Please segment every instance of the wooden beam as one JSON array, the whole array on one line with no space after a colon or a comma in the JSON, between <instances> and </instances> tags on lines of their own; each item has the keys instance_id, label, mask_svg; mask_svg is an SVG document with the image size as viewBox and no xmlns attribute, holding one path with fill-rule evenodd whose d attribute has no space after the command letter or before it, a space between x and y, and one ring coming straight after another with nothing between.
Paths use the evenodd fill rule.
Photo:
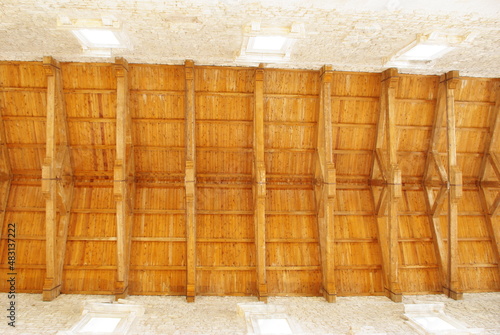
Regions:
<instances>
[{"instance_id":1,"label":"wooden beam","mask_svg":"<svg viewBox=\"0 0 500 335\"><path fill-rule=\"evenodd\" d=\"M448 174L450 189L448 193L448 242L447 273L448 277L444 291L451 298L457 300L462 299L462 294L460 291L460 285L458 275L458 202L462 195L462 174L457 164L457 156L456 152L457 148L456 139L456 125L454 103L454 91L459 80L459 76L458 71L450 71L443 78L446 85L446 104L447 126L448 158Z\"/></svg>"},{"instance_id":2,"label":"wooden beam","mask_svg":"<svg viewBox=\"0 0 500 335\"><path fill-rule=\"evenodd\" d=\"M322 281L322 291L325 298L328 302L335 302L337 294L335 279L334 238L335 240L334 223L334 209L336 193L336 172L333 158L332 141L333 137L332 126L332 108L331 97L333 73L331 66L324 66L321 71L320 75L321 79L319 108L318 115L317 148L315 176L316 181L315 185L316 207L316 211L318 223L319 241L321 259Z\"/></svg>"},{"instance_id":3,"label":"wooden beam","mask_svg":"<svg viewBox=\"0 0 500 335\"><path fill-rule=\"evenodd\" d=\"M481 186L479 188L479 194L482 207L485 217L488 231L493 243L493 250L497 263L500 272L500 220L494 220L491 210L488 205L485 187ZM500 191L495 200L497 204L497 209L500 202Z\"/></svg>"},{"instance_id":4,"label":"wooden beam","mask_svg":"<svg viewBox=\"0 0 500 335\"><path fill-rule=\"evenodd\" d=\"M441 281L441 286L444 287L446 282L447 274L447 256L444 243L439 216L444 203L447 198L449 190L447 185L442 185L436 198L434 198L432 187L426 185L424 186L425 194L425 199L433 240L433 245L437 256L437 260Z\"/></svg>"},{"instance_id":5,"label":"wooden beam","mask_svg":"<svg viewBox=\"0 0 500 335\"><path fill-rule=\"evenodd\" d=\"M254 108L255 113L254 116L253 167L253 186L254 208L255 241L256 253L257 291L259 301L267 302L268 297L266 267L266 222L265 218L266 210L265 206L266 198L266 174L264 156L264 96L263 92L264 74L263 64L256 69L255 75Z\"/></svg>"},{"instance_id":6,"label":"wooden beam","mask_svg":"<svg viewBox=\"0 0 500 335\"><path fill-rule=\"evenodd\" d=\"M114 195L116 206L117 251L117 274L114 292L116 299L125 298L128 294L131 240L133 216L134 196L134 175L135 169L134 162L131 117L129 107L129 93L128 64L126 60L122 58L116 58L114 68L117 82L116 123L116 158L114 168Z\"/></svg>"},{"instance_id":7,"label":"wooden beam","mask_svg":"<svg viewBox=\"0 0 500 335\"><path fill-rule=\"evenodd\" d=\"M481 163L480 172L480 181L484 181L486 177L486 169L489 160L498 180L500 180L500 163L497 154L500 150L500 104L500 84L496 86L495 95L495 102L494 106L491 106L490 113L490 118L489 122L490 126L485 141L485 148L483 158Z\"/></svg>"},{"instance_id":8,"label":"wooden beam","mask_svg":"<svg viewBox=\"0 0 500 335\"><path fill-rule=\"evenodd\" d=\"M399 275L398 270L399 266L398 213L398 200L402 195L402 188L401 171L399 168L397 160L397 152L395 96L399 78L397 69L390 68L382 73L379 119L379 123L377 127L376 152L377 158L374 162L378 161L379 167L386 182L385 189L380 192L379 200L374 204L377 209L377 214L384 214L387 205L387 216L381 216L377 217L379 236L379 242L382 252L385 292L390 299L396 302L402 302L402 295L399 282Z\"/></svg>"},{"instance_id":9,"label":"wooden beam","mask_svg":"<svg viewBox=\"0 0 500 335\"><path fill-rule=\"evenodd\" d=\"M186 151L185 158L186 162L185 171L185 185L186 217L186 249L187 253L186 268L186 296L187 302L194 302L196 293L196 146L195 109L194 62L188 59L185 63L185 133Z\"/></svg>"},{"instance_id":10,"label":"wooden beam","mask_svg":"<svg viewBox=\"0 0 500 335\"><path fill-rule=\"evenodd\" d=\"M438 87L437 101L436 102L433 123L426 160L424 174L424 183L429 182L432 178L432 172L435 165L439 168L438 172L443 183L447 181L446 172L440 159L438 151L443 125L446 109L446 86L444 82L441 82Z\"/></svg>"},{"instance_id":11,"label":"wooden beam","mask_svg":"<svg viewBox=\"0 0 500 335\"><path fill-rule=\"evenodd\" d=\"M46 128L46 153L44 163L42 167L42 191L46 200L46 272L42 297L44 301L51 301L61 293L63 265L65 254L67 237L74 186L73 177L73 164L69 146L67 121L62 84L62 76L60 64L51 57L43 57L43 64L47 78L47 105Z\"/></svg>"}]
</instances>

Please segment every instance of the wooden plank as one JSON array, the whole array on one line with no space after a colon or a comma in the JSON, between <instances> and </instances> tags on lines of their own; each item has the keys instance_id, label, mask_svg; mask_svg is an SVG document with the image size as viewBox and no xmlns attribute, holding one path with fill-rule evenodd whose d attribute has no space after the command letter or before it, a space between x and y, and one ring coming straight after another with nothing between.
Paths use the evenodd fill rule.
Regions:
<instances>
[{"instance_id":1,"label":"wooden plank","mask_svg":"<svg viewBox=\"0 0 500 335\"><path fill-rule=\"evenodd\" d=\"M454 102L454 91L459 80L459 76L458 71L450 71L445 75L446 87L446 103L448 152L448 174L450 185L450 190L448 194L448 250L447 265L448 269L447 274L448 276L445 288L445 293L451 298L457 300L462 299L462 295L459 282L458 271L458 202L462 195L462 175L457 164L456 121Z\"/></svg>"},{"instance_id":2,"label":"wooden plank","mask_svg":"<svg viewBox=\"0 0 500 335\"><path fill-rule=\"evenodd\" d=\"M482 159L480 171L480 181L484 181L486 177L486 170L488 162L490 160L495 173L498 180L500 180L500 163L498 158L496 155L500 150L498 148L499 144L500 132L500 85L497 85L495 95L495 104L491 107L490 114L489 127L488 134L485 140L486 141L484 155Z\"/></svg>"},{"instance_id":3,"label":"wooden plank","mask_svg":"<svg viewBox=\"0 0 500 335\"><path fill-rule=\"evenodd\" d=\"M185 157L185 196L186 216L185 220L186 228L186 296L187 302L194 302L196 293L196 141L195 91L194 62L187 59L185 63L185 142L186 146Z\"/></svg>"},{"instance_id":4,"label":"wooden plank","mask_svg":"<svg viewBox=\"0 0 500 335\"><path fill-rule=\"evenodd\" d=\"M59 62L51 57L43 57L43 64L47 78L47 109L46 132L46 153L44 163L42 167L42 191L46 199L46 213L45 217L46 229L46 272L42 297L44 301L50 301L57 297L61 292L63 268L70 215L70 210L73 197L74 184L73 179L73 165L69 145L67 120L62 83L62 73ZM59 211L59 220L56 216Z\"/></svg>"},{"instance_id":5,"label":"wooden plank","mask_svg":"<svg viewBox=\"0 0 500 335\"><path fill-rule=\"evenodd\" d=\"M264 96L263 92L264 80L264 73L263 64L256 69L255 76L254 107L254 113L253 170L253 190L255 238L256 256L257 294L259 301L267 302L268 295L266 269L266 179L266 173L264 157L265 150L264 145Z\"/></svg>"},{"instance_id":6,"label":"wooden plank","mask_svg":"<svg viewBox=\"0 0 500 335\"><path fill-rule=\"evenodd\" d=\"M433 123L426 160L424 174L424 182L428 182L432 179L432 175L433 169L436 165L441 162L438 153L439 141L441 137L441 133L443 128L442 126L446 110L446 86L444 82L440 82L438 89L437 98L434 115ZM441 163L439 166L438 164L440 176L442 181L445 182L444 169Z\"/></svg>"},{"instance_id":7,"label":"wooden plank","mask_svg":"<svg viewBox=\"0 0 500 335\"><path fill-rule=\"evenodd\" d=\"M385 141L386 152L386 156L382 157L381 161L385 161L385 175L387 178L387 215L385 223L386 227L380 227L384 223L384 219L378 219L379 224L379 230L382 234L379 240L380 246L383 250L383 269L385 277L385 290L388 297L395 302L402 302L402 295L399 282L399 254L398 233L399 229L398 220L398 200L402 195L402 190L401 171L398 165L397 159L396 116L396 106L395 102L396 90L399 79L398 71L395 69L388 69L382 73L382 85L380 101L380 114L386 116L380 116L379 121L383 121L386 125L378 127L385 129L382 135L377 134L377 146L381 149Z\"/></svg>"},{"instance_id":8,"label":"wooden plank","mask_svg":"<svg viewBox=\"0 0 500 335\"><path fill-rule=\"evenodd\" d=\"M479 189L479 196L485 219L486 219L486 224L488 231L490 237L493 243L493 250L495 257L497 261L497 265L500 272L500 220L494 220L491 210L488 205L486 197L486 191L484 187L480 186ZM500 201L500 193L496 198L497 206Z\"/></svg>"},{"instance_id":9,"label":"wooden plank","mask_svg":"<svg viewBox=\"0 0 500 335\"><path fill-rule=\"evenodd\" d=\"M318 115L317 148L315 179L316 210L318 223L319 241L321 261L322 283L322 293L327 302L335 302L337 294L335 275L334 243L335 239L334 220L334 209L336 193L336 174L333 156L332 143L333 139L332 124L332 107L331 98L333 74L331 66L323 66L320 72L321 83L319 96L320 98Z\"/></svg>"},{"instance_id":10,"label":"wooden plank","mask_svg":"<svg viewBox=\"0 0 500 335\"><path fill-rule=\"evenodd\" d=\"M133 216L134 178L135 167L134 167L131 117L129 107L129 73L128 64L126 60L122 58L116 58L114 67L117 87L116 90L117 97L116 106L116 156L114 168L114 195L116 206L116 227L117 245L116 249L117 257L117 275L114 287L114 294L116 299L128 297L131 240Z\"/></svg>"},{"instance_id":11,"label":"wooden plank","mask_svg":"<svg viewBox=\"0 0 500 335\"><path fill-rule=\"evenodd\" d=\"M437 261L440 274L442 288L445 285L447 276L447 256L444 243L439 216L445 200L448 194L448 189L447 185L442 185L436 199L434 199L432 187L428 186L424 186L425 192L425 199L433 240L434 249L437 256Z\"/></svg>"}]
</instances>

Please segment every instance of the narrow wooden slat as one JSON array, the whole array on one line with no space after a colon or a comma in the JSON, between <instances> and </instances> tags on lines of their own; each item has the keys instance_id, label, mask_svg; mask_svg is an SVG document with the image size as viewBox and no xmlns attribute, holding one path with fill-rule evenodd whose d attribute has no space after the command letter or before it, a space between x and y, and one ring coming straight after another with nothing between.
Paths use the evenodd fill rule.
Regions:
<instances>
[{"instance_id":1,"label":"narrow wooden slat","mask_svg":"<svg viewBox=\"0 0 500 335\"><path fill-rule=\"evenodd\" d=\"M46 272L42 297L44 301L50 301L56 298L61 292L63 269L71 207L74 189L73 174L73 165L72 158L68 144L69 142L67 120L62 83L62 73L59 62L51 57L44 57L43 64L47 78L47 109L46 132L46 153L42 171L42 191L46 199L45 227L46 233ZM56 214L59 213L59 220Z\"/></svg>"},{"instance_id":2,"label":"narrow wooden slat","mask_svg":"<svg viewBox=\"0 0 500 335\"><path fill-rule=\"evenodd\" d=\"M196 132L195 99L195 77L194 62L189 60L185 62L185 140L186 147L185 156L185 182L186 230L186 253L187 257L186 264L186 296L187 302L194 302L196 293L196 198Z\"/></svg>"},{"instance_id":3,"label":"narrow wooden slat","mask_svg":"<svg viewBox=\"0 0 500 335\"><path fill-rule=\"evenodd\" d=\"M317 150L315 177L316 210L317 214L322 277L322 287L323 295L328 302L335 302L337 294L335 275L334 242L335 238L334 229L334 209L336 193L336 173L333 159L332 144L333 139L332 128L332 117L331 88L333 76L331 66L324 66L320 72L321 79L319 109L318 113Z\"/></svg>"},{"instance_id":4,"label":"narrow wooden slat","mask_svg":"<svg viewBox=\"0 0 500 335\"><path fill-rule=\"evenodd\" d=\"M445 288L445 293L451 298L457 300L462 299L462 295L459 281L457 263L458 265L458 202L462 195L462 174L457 164L457 158L456 123L456 119L454 103L454 91L459 80L459 76L458 71L450 71L445 75L446 87L446 104L447 126L448 154L448 176L450 184L450 190L448 193L448 247L447 268L448 266L447 276L448 276Z\"/></svg>"},{"instance_id":5,"label":"narrow wooden slat","mask_svg":"<svg viewBox=\"0 0 500 335\"><path fill-rule=\"evenodd\" d=\"M256 253L257 294L259 301L267 302L268 295L266 269L266 171L264 157L265 150L264 131L264 70L262 65L256 69L255 74L254 108L253 161L252 169L253 173L253 192L254 214L255 243Z\"/></svg>"},{"instance_id":6,"label":"narrow wooden slat","mask_svg":"<svg viewBox=\"0 0 500 335\"><path fill-rule=\"evenodd\" d=\"M379 157L379 169L384 172L381 174L386 177L387 199L387 217L380 217L377 219L379 230L379 242L382 252L383 267L385 282L385 290L388 297L395 302L402 302L402 295L400 287L398 270L399 264L399 256L398 233L399 228L398 219L398 200L402 195L401 171L399 168L397 158L397 150L396 127L395 123L396 117L396 104L395 102L396 90L399 79L398 71L395 69L388 69L382 73L382 87L380 101L380 108L379 123L384 123L378 125L376 144L376 150L380 156L383 152L385 154ZM382 197L384 192L380 192ZM372 178L376 176L372 174Z\"/></svg>"},{"instance_id":7,"label":"narrow wooden slat","mask_svg":"<svg viewBox=\"0 0 500 335\"><path fill-rule=\"evenodd\" d=\"M127 61L122 58L116 58L114 67L117 87L116 90L117 97L116 106L116 156L114 168L114 196L116 204L117 268L117 275L114 287L114 294L116 299L128 297L131 241L133 216L133 207L135 190L134 177L135 170L134 161L134 155L132 135L132 124L129 106L129 70Z\"/></svg>"}]
</instances>

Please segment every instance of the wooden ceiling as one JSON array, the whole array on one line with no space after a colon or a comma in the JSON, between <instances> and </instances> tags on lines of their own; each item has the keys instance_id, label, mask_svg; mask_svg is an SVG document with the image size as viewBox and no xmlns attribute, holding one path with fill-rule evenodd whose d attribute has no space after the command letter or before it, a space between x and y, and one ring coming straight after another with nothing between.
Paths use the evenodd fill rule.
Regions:
<instances>
[{"instance_id":1,"label":"wooden ceiling","mask_svg":"<svg viewBox=\"0 0 500 335\"><path fill-rule=\"evenodd\" d=\"M463 292L500 291L499 251L500 241L500 79L462 77L453 71L441 76L405 75L392 68L382 73L337 72L326 66L320 71L198 66L187 60L184 66L131 64L120 58L114 63L62 63L46 56L43 62L0 62L1 216L1 269L6 277L9 224L15 223L17 292L43 292L44 300L54 299L59 293L180 295L193 302L196 295L254 295L265 301L267 296L284 295L312 296L323 295L329 302L346 295L388 295L393 301L401 301L401 294L445 293L458 300ZM0 289L8 292L5 280Z\"/></svg>"}]
</instances>

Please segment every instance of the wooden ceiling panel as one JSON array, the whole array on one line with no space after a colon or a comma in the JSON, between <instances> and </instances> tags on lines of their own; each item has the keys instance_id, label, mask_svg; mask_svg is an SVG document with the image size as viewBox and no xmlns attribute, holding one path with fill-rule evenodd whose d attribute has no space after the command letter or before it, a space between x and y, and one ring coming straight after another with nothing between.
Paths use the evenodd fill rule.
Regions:
<instances>
[{"instance_id":1,"label":"wooden ceiling panel","mask_svg":"<svg viewBox=\"0 0 500 335\"><path fill-rule=\"evenodd\" d=\"M432 238L431 225L430 227L428 216L426 215L403 215L398 218L399 230L399 235L398 235L400 239L428 239Z\"/></svg>"},{"instance_id":2,"label":"wooden ceiling panel","mask_svg":"<svg viewBox=\"0 0 500 335\"><path fill-rule=\"evenodd\" d=\"M196 198L198 210L215 211L249 211L253 210L253 197L251 188L227 188L207 187L197 186L197 196Z\"/></svg>"},{"instance_id":3,"label":"wooden ceiling panel","mask_svg":"<svg viewBox=\"0 0 500 335\"><path fill-rule=\"evenodd\" d=\"M184 92L168 94L169 93L150 93L146 91L140 92L136 92L132 91L130 95L130 111L133 119L147 119L153 121L157 119L171 120L184 120L185 115L184 114L185 107L184 106Z\"/></svg>"},{"instance_id":4,"label":"wooden ceiling panel","mask_svg":"<svg viewBox=\"0 0 500 335\"><path fill-rule=\"evenodd\" d=\"M144 148L135 148L135 164L136 172L149 173L147 172L155 173L176 174L184 173L185 158L185 154L184 150L170 150L162 148L150 148L144 147Z\"/></svg>"},{"instance_id":5,"label":"wooden ceiling panel","mask_svg":"<svg viewBox=\"0 0 500 335\"><path fill-rule=\"evenodd\" d=\"M64 263L65 267L70 266L87 266L89 271L99 271L94 269L96 268L110 266L116 266L116 257L109 257L109 255L116 255L116 242L102 241L68 241L66 250Z\"/></svg>"},{"instance_id":6,"label":"wooden ceiling panel","mask_svg":"<svg viewBox=\"0 0 500 335\"><path fill-rule=\"evenodd\" d=\"M116 222L114 213L97 213L91 208L88 213L83 213L78 210L71 215L68 231L68 238L90 238L88 239L97 238L116 237Z\"/></svg>"},{"instance_id":7,"label":"wooden ceiling panel","mask_svg":"<svg viewBox=\"0 0 500 335\"><path fill-rule=\"evenodd\" d=\"M132 237L159 238L163 237L168 238L177 238L181 239L185 238L186 234L185 214L139 214L137 211L134 215L134 221L132 229ZM158 212L162 212L159 209Z\"/></svg>"},{"instance_id":8,"label":"wooden ceiling panel","mask_svg":"<svg viewBox=\"0 0 500 335\"><path fill-rule=\"evenodd\" d=\"M372 195L369 189L354 189L350 190L339 189L337 190L336 205L336 210L344 212L369 212L374 210L373 206L373 202Z\"/></svg>"},{"instance_id":9,"label":"wooden ceiling panel","mask_svg":"<svg viewBox=\"0 0 500 335\"><path fill-rule=\"evenodd\" d=\"M318 95L320 84L319 73L316 71L289 70L269 69L264 70L264 94L289 95Z\"/></svg>"},{"instance_id":10,"label":"wooden ceiling panel","mask_svg":"<svg viewBox=\"0 0 500 335\"><path fill-rule=\"evenodd\" d=\"M252 243L254 239L254 232L253 215L239 215L225 214L223 215L199 215L197 218L197 239L201 240L210 239L220 239L243 240L250 240Z\"/></svg>"},{"instance_id":11,"label":"wooden ceiling panel","mask_svg":"<svg viewBox=\"0 0 500 335\"><path fill-rule=\"evenodd\" d=\"M435 108L435 102L433 101L421 100L423 101L410 100L412 101L404 100L396 100L396 115L395 124L399 126L413 126L432 127L433 123Z\"/></svg>"},{"instance_id":12,"label":"wooden ceiling panel","mask_svg":"<svg viewBox=\"0 0 500 335\"><path fill-rule=\"evenodd\" d=\"M457 86L455 94L455 101L464 101L487 102L494 102L495 98L495 88L499 83L499 79L474 78L462 77Z\"/></svg>"},{"instance_id":13,"label":"wooden ceiling panel","mask_svg":"<svg viewBox=\"0 0 500 335\"><path fill-rule=\"evenodd\" d=\"M34 174L41 177L41 171L42 165L45 155L45 148L15 147L10 147L8 151L12 173L17 174L21 174L26 173L30 175Z\"/></svg>"},{"instance_id":14,"label":"wooden ceiling panel","mask_svg":"<svg viewBox=\"0 0 500 335\"><path fill-rule=\"evenodd\" d=\"M397 143L399 151L408 152L425 152L429 149L428 147L429 145L428 140L431 134L431 130L427 128L419 129L421 128L406 128L398 127L397 132L397 136L398 140Z\"/></svg>"},{"instance_id":15,"label":"wooden ceiling panel","mask_svg":"<svg viewBox=\"0 0 500 335\"><path fill-rule=\"evenodd\" d=\"M377 73L365 73L333 72L332 91L332 96L359 97L374 97L378 98L380 95L380 86L381 76Z\"/></svg>"},{"instance_id":16,"label":"wooden ceiling panel","mask_svg":"<svg viewBox=\"0 0 500 335\"><path fill-rule=\"evenodd\" d=\"M269 241L284 239L313 240L317 240L318 238L317 222L315 216L297 215L290 215L286 216L282 215L268 215L266 218L266 236Z\"/></svg>"},{"instance_id":17,"label":"wooden ceiling panel","mask_svg":"<svg viewBox=\"0 0 500 335\"><path fill-rule=\"evenodd\" d=\"M74 166L73 166L75 173L84 171L89 172L95 171L93 172L113 171L115 162L116 152L114 149L97 149L77 148L73 148L72 153Z\"/></svg>"},{"instance_id":18,"label":"wooden ceiling panel","mask_svg":"<svg viewBox=\"0 0 500 335\"><path fill-rule=\"evenodd\" d=\"M335 234L335 238L339 240L346 240L369 239L377 239L378 234L377 230L377 226L375 222L373 217L368 216L344 215L340 215L336 217Z\"/></svg>"},{"instance_id":19,"label":"wooden ceiling panel","mask_svg":"<svg viewBox=\"0 0 500 335\"><path fill-rule=\"evenodd\" d=\"M490 108L489 104L462 103L459 102L455 103L456 121L456 127L484 128L487 129L489 126L489 120ZM478 131L482 131L479 128Z\"/></svg>"},{"instance_id":20,"label":"wooden ceiling panel","mask_svg":"<svg viewBox=\"0 0 500 335\"><path fill-rule=\"evenodd\" d=\"M471 129L465 129L457 128L456 136L457 140L457 152L462 153L483 153L485 146L485 142L487 135L487 133L483 131L479 131Z\"/></svg>"},{"instance_id":21,"label":"wooden ceiling panel","mask_svg":"<svg viewBox=\"0 0 500 335\"><path fill-rule=\"evenodd\" d=\"M184 66L153 65L147 64L129 64L129 70L130 86L131 90L158 91L179 91L183 92L185 88L185 75Z\"/></svg>"},{"instance_id":22,"label":"wooden ceiling panel","mask_svg":"<svg viewBox=\"0 0 500 335\"><path fill-rule=\"evenodd\" d=\"M254 78L255 70L244 68L234 68L212 67L195 67L195 88L196 92L229 92L252 93L254 90Z\"/></svg>"},{"instance_id":23,"label":"wooden ceiling panel","mask_svg":"<svg viewBox=\"0 0 500 335\"><path fill-rule=\"evenodd\" d=\"M77 147L80 146L100 146L105 145L114 146L116 143L116 127L114 122L83 122L70 120L68 123L68 132L70 144Z\"/></svg>"},{"instance_id":24,"label":"wooden ceiling panel","mask_svg":"<svg viewBox=\"0 0 500 335\"><path fill-rule=\"evenodd\" d=\"M115 203L113 195L113 188L109 186L105 187L99 187L96 186L92 187L75 187L73 199L72 209L85 209L89 210L102 209L115 209Z\"/></svg>"},{"instance_id":25,"label":"wooden ceiling panel","mask_svg":"<svg viewBox=\"0 0 500 335\"><path fill-rule=\"evenodd\" d=\"M295 126L284 124L267 124L265 127L265 148L273 149L277 148L286 149L290 148L307 149L311 149L315 147L316 133L315 125L307 125Z\"/></svg>"},{"instance_id":26,"label":"wooden ceiling panel","mask_svg":"<svg viewBox=\"0 0 500 335\"><path fill-rule=\"evenodd\" d=\"M318 102L316 97L308 98L287 98L277 96L279 97L268 97L264 99L264 107L265 111L264 118L264 122L316 122L318 111Z\"/></svg>"},{"instance_id":27,"label":"wooden ceiling panel","mask_svg":"<svg viewBox=\"0 0 500 335\"><path fill-rule=\"evenodd\" d=\"M399 78L398 85L396 91L396 98L399 99L430 100L435 100L437 96L439 80L439 76L410 75L399 74Z\"/></svg>"},{"instance_id":28,"label":"wooden ceiling panel","mask_svg":"<svg viewBox=\"0 0 500 335\"><path fill-rule=\"evenodd\" d=\"M25 90L27 91L2 91L2 87L0 85L0 111L3 116L34 117L46 117L46 94L45 89L33 91Z\"/></svg>"},{"instance_id":29,"label":"wooden ceiling panel","mask_svg":"<svg viewBox=\"0 0 500 335\"><path fill-rule=\"evenodd\" d=\"M339 123L354 124L367 124L376 125L378 119L379 103L378 99L364 99L356 100L355 98L351 99L333 98L332 101L332 120L333 124Z\"/></svg>"},{"instance_id":30,"label":"wooden ceiling panel","mask_svg":"<svg viewBox=\"0 0 500 335\"><path fill-rule=\"evenodd\" d=\"M45 89L47 85L45 70L40 62L2 62L0 65L0 87L21 88L41 88Z\"/></svg>"},{"instance_id":31,"label":"wooden ceiling panel","mask_svg":"<svg viewBox=\"0 0 500 335\"><path fill-rule=\"evenodd\" d=\"M239 174L244 174L251 175L252 171L252 159L253 155L252 151L223 151L215 149L216 150L197 150L197 172L200 174L204 174L217 173L222 175Z\"/></svg>"},{"instance_id":32,"label":"wooden ceiling panel","mask_svg":"<svg viewBox=\"0 0 500 335\"><path fill-rule=\"evenodd\" d=\"M15 120L9 119L3 121L5 130L6 140L7 144L45 144L46 140L45 135L46 137L46 123L43 121L34 121L27 119L23 119Z\"/></svg>"},{"instance_id":33,"label":"wooden ceiling panel","mask_svg":"<svg viewBox=\"0 0 500 335\"><path fill-rule=\"evenodd\" d=\"M350 127L348 128L340 128L338 131L337 138L334 144L334 150L369 150L373 149L375 145L376 128L360 128Z\"/></svg>"},{"instance_id":34,"label":"wooden ceiling panel","mask_svg":"<svg viewBox=\"0 0 500 335\"><path fill-rule=\"evenodd\" d=\"M417 177L421 178L424 173L426 161L426 156L424 153L410 152L398 152L398 164L403 176L406 177Z\"/></svg>"},{"instance_id":35,"label":"wooden ceiling panel","mask_svg":"<svg viewBox=\"0 0 500 335\"><path fill-rule=\"evenodd\" d=\"M64 94L66 111L67 117L71 120L72 118L95 119L112 119L116 118L116 93L112 92L106 94L94 93L80 93L76 92L72 93L68 92Z\"/></svg>"},{"instance_id":36,"label":"wooden ceiling panel","mask_svg":"<svg viewBox=\"0 0 500 335\"><path fill-rule=\"evenodd\" d=\"M267 174L311 175L314 173L313 166L314 151L274 151L272 152L266 152L265 156L266 170Z\"/></svg>"},{"instance_id":37,"label":"wooden ceiling panel","mask_svg":"<svg viewBox=\"0 0 500 335\"><path fill-rule=\"evenodd\" d=\"M315 211L314 193L312 189L271 189L267 191L266 202L266 206L271 212L274 211L284 212L291 211L289 212L298 211Z\"/></svg>"},{"instance_id":38,"label":"wooden ceiling panel","mask_svg":"<svg viewBox=\"0 0 500 335\"><path fill-rule=\"evenodd\" d=\"M196 128L196 142L198 147L223 147L221 148L228 147L252 148L253 142L253 125L251 122L239 123L228 123L202 121L204 122L198 122Z\"/></svg>"},{"instance_id":39,"label":"wooden ceiling panel","mask_svg":"<svg viewBox=\"0 0 500 335\"><path fill-rule=\"evenodd\" d=\"M170 147L177 147L175 148L185 147L184 124L180 122L136 122L133 123L132 130L135 135L135 143L133 144L143 147L151 146L154 147L161 147L167 149Z\"/></svg>"},{"instance_id":40,"label":"wooden ceiling panel","mask_svg":"<svg viewBox=\"0 0 500 335\"><path fill-rule=\"evenodd\" d=\"M185 192L183 188L157 188L137 187L135 197L135 208L139 210L183 210L185 207L185 202L184 200Z\"/></svg>"},{"instance_id":41,"label":"wooden ceiling panel","mask_svg":"<svg viewBox=\"0 0 500 335\"><path fill-rule=\"evenodd\" d=\"M62 70L63 88L66 90L116 90L116 77L113 68L114 65L110 63L61 63Z\"/></svg>"},{"instance_id":42,"label":"wooden ceiling panel","mask_svg":"<svg viewBox=\"0 0 500 335\"><path fill-rule=\"evenodd\" d=\"M201 94L196 97L196 116L197 120L210 120L243 121L253 121L253 95L248 94L244 95L224 96L215 94Z\"/></svg>"},{"instance_id":43,"label":"wooden ceiling panel","mask_svg":"<svg viewBox=\"0 0 500 335\"><path fill-rule=\"evenodd\" d=\"M372 164L372 153L352 153L339 153L335 154L335 163L337 175L341 176L357 176L366 177L370 175Z\"/></svg>"}]
</instances>

